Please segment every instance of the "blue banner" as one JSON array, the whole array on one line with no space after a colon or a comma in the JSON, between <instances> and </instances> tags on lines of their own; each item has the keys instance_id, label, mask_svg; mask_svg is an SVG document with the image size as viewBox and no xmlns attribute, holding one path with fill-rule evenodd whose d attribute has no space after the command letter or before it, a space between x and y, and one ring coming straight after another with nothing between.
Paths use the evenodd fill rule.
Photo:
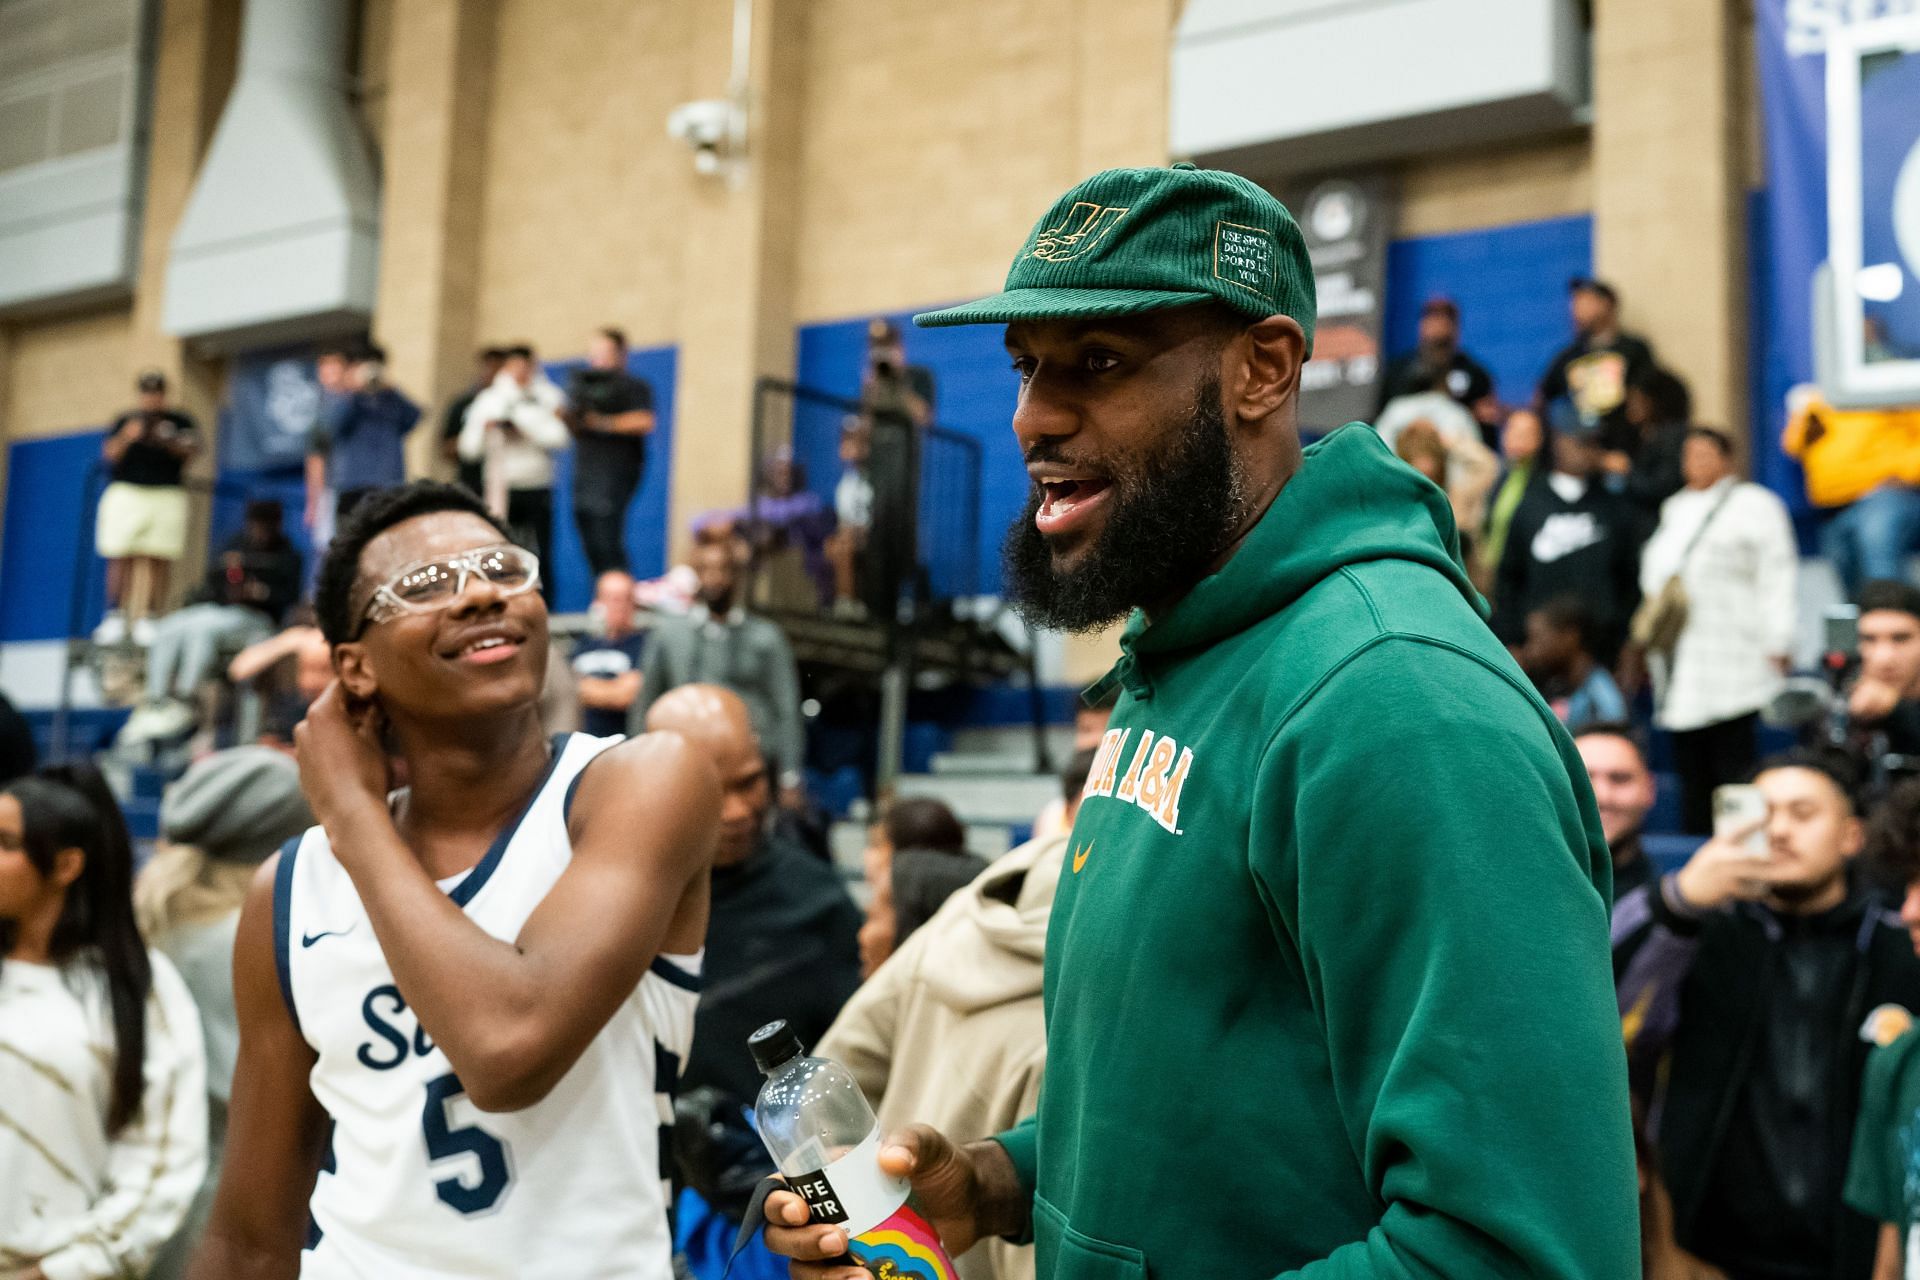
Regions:
<instances>
[{"instance_id":1,"label":"blue banner","mask_svg":"<svg viewBox=\"0 0 1920 1280\"><path fill-rule=\"evenodd\" d=\"M1797 509L1806 509L1804 484L1798 465L1783 454L1778 441L1786 419L1785 401L1790 387L1813 380L1813 292L1815 271L1827 256L1827 189L1825 75L1825 37L1842 20L1846 0L1828 6L1799 0L1758 0L1756 26L1768 184L1761 198L1768 270L1757 273L1753 315L1762 332L1761 359L1753 381L1754 475Z\"/></svg>"},{"instance_id":2,"label":"blue banner","mask_svg":"<svg viewBox=\"0 0 1920 1280\"><path fill-rule=\"evenodd\" d=\"M304 347L252 353L236 357L231 364L226 402L221 409L218 436L222 472L265 472L301 467L311 430L319 416L322 393L315 376L313 350Z\"/></svg>"}]
</instances>

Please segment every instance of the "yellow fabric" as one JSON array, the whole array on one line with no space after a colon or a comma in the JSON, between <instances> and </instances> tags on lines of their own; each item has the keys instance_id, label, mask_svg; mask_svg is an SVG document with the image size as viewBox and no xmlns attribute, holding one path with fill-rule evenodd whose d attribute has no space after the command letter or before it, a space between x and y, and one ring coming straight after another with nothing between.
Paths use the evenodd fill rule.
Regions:
<instances>
[{"instance_id":1,"label":"yellow fabric","mask_svg":"<svg viewBox=\"0 0 1920 1280\"><path fill-rule=\"evenodd\" d=\"M96 521L96 545L98 553L109 560L138 555L171 561L181 558L185 548L189 510L188 494L184 488L138 485L116 481L106 487L99 502Z\"/></svg>"},{"instance_id":2,"label":"yellow fabric","mask_svg":"<svg viewBox=\"0 0 1920 1280\"><path fill-rule=\"evenodd\" d=\"M1803 463L1810 502L1821 508L1847 505L1889 482L1920 485L1920 408L1856 410L1835 409L1816 399L1791 417L1781 440L1785 452ZM1804 442L1813 417L1817 415L1825 431L1810 446Z\"/></svg>"}]
</instances>

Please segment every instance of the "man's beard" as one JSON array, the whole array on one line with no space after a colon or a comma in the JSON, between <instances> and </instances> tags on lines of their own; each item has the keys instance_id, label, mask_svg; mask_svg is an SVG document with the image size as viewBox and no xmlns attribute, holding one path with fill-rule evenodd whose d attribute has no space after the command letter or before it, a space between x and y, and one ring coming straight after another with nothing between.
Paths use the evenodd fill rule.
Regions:
<instances>
[{"instance_id":1,"label":"man's beard","mask_svg":"<svg viewBox=\"0 0 1920 1280\"><path fill-rule=\"evenodd\" d=\"M1177 599L1206 576L1244 519L1248 501L1244 479L1233 455L1216 377L1199 387L1197 402L1182 422L1162 428L1168 440L1161 448L1110 458L1084 460L1109 468L1110 494L1104 527L1072 568L1056 568L1049 545L1034 523L1045 494L1037 486L1004 541L1003 557L1011 600L1022 617L1034 627L1077 633L1094 632L1125 616L1133 607ZM1028 462L1064 459L1045 443L1028 450Z\"/></svg>"}]
</instances>

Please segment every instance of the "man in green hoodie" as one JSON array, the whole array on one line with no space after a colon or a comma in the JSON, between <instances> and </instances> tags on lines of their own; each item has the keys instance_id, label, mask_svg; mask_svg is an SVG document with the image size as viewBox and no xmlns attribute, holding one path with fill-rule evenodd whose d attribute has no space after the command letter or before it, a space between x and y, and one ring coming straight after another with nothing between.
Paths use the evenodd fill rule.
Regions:
<instances>
[{"instance_id":1,"label":"man in green hoodie","mask_svg":"<svg viewBox=\"0 0 1920 1280\"><path fill-rule=\"evenodd\" d=\"M1055 202L1017 255L1001 295L922 317L919 324L1002 323L1021 389L1013 423L1035 490L1007 545L1011 595L1036 625L1086 631L1131 613L1117 667L1094 691L1121 690L1075 826L1045 950L1048 1074L1035 1117L994 1139L958 1147L924 1126L893 1135L881 1154L957 1254L982 1236L1034 1237L1042 1280L1426 1277L1624 1280L1639 1274L1634 1157L1607 933L1611 865L1579 754L1484 622L1445 497L1355 423L1302 451L1297 400L1315 318L1311 268L1298 227L1274 198L1239 176L1178 166L1098 173ZM770 1196L768 1240L803 1280L853 1280L842 1229L806 1222L798 1197Z\"/></svg>"}]
</instances>

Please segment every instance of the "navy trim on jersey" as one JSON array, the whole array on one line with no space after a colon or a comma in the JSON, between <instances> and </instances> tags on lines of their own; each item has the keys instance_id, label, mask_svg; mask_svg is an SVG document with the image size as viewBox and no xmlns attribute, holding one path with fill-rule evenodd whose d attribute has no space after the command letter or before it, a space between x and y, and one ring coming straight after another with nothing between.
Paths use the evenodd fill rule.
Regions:
<instances>
[{"instance_id":1,"label":"navy trim on jersey","mask_svg":"<svg viewBox=\"0 0 1920 1280\"><path fill-rule=\"evenodd\" d=\"M656 956L650 964L650 971L671 985L685 991L698 994L702 988L700 976L690 972L662 956Z\"/></svg>"},{"instance_id":2,"label":"navy trim on jersey","mask_svg":"<svg viewBox=\"0 0 1920 1280\"><path fill-rule=\"evenodd\" d=\"M539 781L520 811L498 835L482 859L463 880L448 893L454 905L464 906L478 894L496 869L513 837L545 788L560 760L572 735L562 732L553 736L549 762Z\"/></svg>"},{"instance_id":3,"label":"navy trim on jersey","mask_svg":"<svg viewBox=\"0 0 1920 1280\"><path fill-rule=\"evenodd\" d=\"M290 921L293 875L297 855L303 836L295 836L282 846L275 877L272 904L275 967L282 996L296 1032L304 1037L294 998L290 971L292 943Z\"/></svg>"},{"instance_id":4,"label":"navy trim on jersey","mask_svg":"<svg viewBox=\"0 0 1920 1280\"><path fill-rule=\"evenodd\" d=\"M590 761L588 765L583 767L570 782L563 799L563 824L570 823L571 811L575 798L588 767L594 762Z\"/></svg>"}]
</instances>

